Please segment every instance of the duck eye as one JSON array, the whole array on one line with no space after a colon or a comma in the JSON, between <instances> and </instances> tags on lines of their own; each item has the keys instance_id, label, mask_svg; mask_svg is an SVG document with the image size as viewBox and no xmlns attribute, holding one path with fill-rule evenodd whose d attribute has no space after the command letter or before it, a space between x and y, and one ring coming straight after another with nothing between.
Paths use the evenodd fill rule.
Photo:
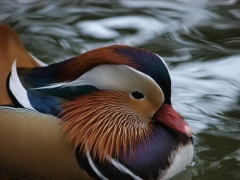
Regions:
<instances>
[{"instance_id":1,"label":"duck eye","mask_svg":"<svg viewBox=\"0 0 240 180\"><path fill-rule=\"evenodd\" d=\"M133 91L131 94L133 98L137 99L141 99L145 97L144 96L141 92L137 91Z\"/></svg>"}]
</instances>

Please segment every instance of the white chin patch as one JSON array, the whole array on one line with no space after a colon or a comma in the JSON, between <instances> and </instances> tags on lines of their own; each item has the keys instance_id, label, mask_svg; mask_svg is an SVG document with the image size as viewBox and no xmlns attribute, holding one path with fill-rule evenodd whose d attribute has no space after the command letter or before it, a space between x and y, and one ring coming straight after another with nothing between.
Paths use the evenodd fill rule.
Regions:
<instances>
[{"instance_id":1,"label":"white chin patch","mask_svg":"<svg viewBox=\"0 0 240 180\"><path fill-rule=\"evenodd\" d=\"M194 148L192 143L187 144L189 145L181 146L179 147L177 152L173 152L170 159L169 160L173 162L169 168L170 169L167 169L164 176L158 179L164 180L168 179L172 177L184 169L191 161L193 157L194 153Z\"/></svg>"}]
</instances>

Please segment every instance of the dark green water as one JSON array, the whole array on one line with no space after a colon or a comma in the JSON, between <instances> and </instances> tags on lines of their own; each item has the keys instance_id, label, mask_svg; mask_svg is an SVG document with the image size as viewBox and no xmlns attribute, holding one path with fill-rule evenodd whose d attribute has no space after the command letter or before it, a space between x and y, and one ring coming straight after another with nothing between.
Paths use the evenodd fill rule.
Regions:
<instances>
[{"instance_id":1,"label":"dark green water","mask_svg":"<svg viewBox=\"0 0 240 180\"><path fill-rule=\"evenodd\" d=\"M201 0L131 1L64 1L0 0L0 21L13 27L19 34L24 44L29 51L43 61L48 63L60 61L98 47L116 44L123 44L145 48L162 56L169 66L172 78L172 99L174 107L183 115L193 130L196 154L193 161L188 168L173 179L178 180L214 180L227 180L240 179L240 47L240 2L235 0Z\"/></svg>"}]
</instances>

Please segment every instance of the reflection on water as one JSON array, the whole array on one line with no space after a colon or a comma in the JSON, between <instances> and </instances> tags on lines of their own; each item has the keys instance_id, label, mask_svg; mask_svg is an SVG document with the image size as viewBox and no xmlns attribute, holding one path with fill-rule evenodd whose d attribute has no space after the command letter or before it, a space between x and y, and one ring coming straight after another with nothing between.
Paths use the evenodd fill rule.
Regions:
<instances>
[{"instance_id":1,"label":"reflection on water","mask_svg":"<svg viewBox=\"0 0 240 180\"><path fill-rule=\"evenodd\" d=\"M186 0L162 1L92 1L88 2L82 1L61 1L9 0L0 0L0 21L8 24L18 31L24 44L31 53L48 63L60 61L79 54L91 49L112 44L124 44L146 48L159 54L165 59L170 68L173 85L173 103L176 109L182 114L193 129L195 135L196 153L193 163L187 169L172 179L210 179L227 180L240 178L240 83L240 54L239 50L240 44L240 15L239 2L235 0L221 0L215 1L211 0L193 1Z\"/></svg>"}]
</instances>

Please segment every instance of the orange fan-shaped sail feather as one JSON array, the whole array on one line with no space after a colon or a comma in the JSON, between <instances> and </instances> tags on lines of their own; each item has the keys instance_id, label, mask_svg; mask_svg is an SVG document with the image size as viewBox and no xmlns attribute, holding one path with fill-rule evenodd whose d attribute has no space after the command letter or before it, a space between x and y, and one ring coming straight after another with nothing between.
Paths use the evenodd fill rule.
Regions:
<instances>
[{"instance_id":1,"label":"orange fan-shaped sail feather","mask_svg":"<svg viewBox=\"0 0 240 180\"><path fill-rule=\"evenodd\" d=\"M17 67L34 67L39 66L33 59L26 50L20 40L16 32L6 25L0 24L0 70L1 74L0 79L0 105L9 104L13 103L12 102L9 97L7 92L6 85L6 79L10 72L12 64L15 59L17 59Z\"/></svg>"}]
</instances>

